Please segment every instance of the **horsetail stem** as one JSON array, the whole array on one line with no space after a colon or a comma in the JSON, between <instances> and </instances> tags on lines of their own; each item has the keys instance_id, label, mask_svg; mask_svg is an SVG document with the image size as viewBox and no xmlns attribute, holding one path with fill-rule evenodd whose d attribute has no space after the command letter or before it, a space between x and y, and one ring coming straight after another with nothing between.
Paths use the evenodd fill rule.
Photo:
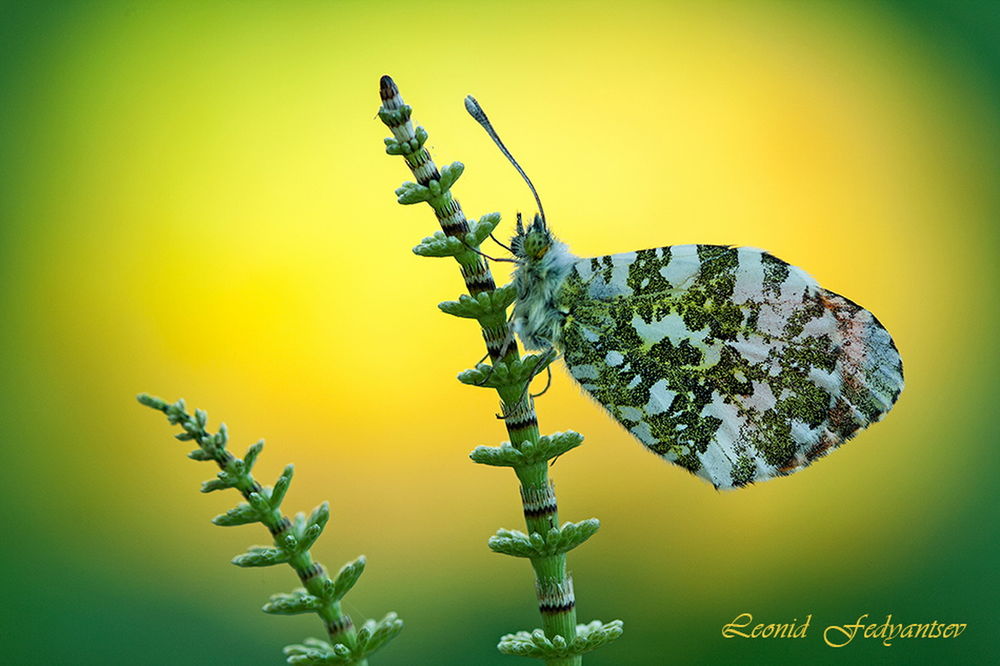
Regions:
<instances>
[{"instance_id":1,"label":"horsetail stem","mask_svg":"<svg viewBox=\"0 0 1000 666\"><path fill-rule=\"evenodd\" d=\"M215 462L221 470L217 477L203 483L202 493L234 487L247 501L212 520L218 526L233 526L259 522L267 528L273 539L273 546L255 546L232 560L233 564L243 567L258 567L287 563L293 568L303 586L287 594L275 594L263 608L264 612L285 615L315 612L323 621L328 640L306 639L302 645L288 645L284 650L289 664L345 664L367 666L367 656L383 646L401 631L403 622L389 612L381 621L368 620L357 630L349 615L343 612L340 601L357 581L364 569L365 559L363 555L343 567L332 580L322 565L313 561L310 549L322 532L329 518L329 504L325 502L315 509L308 518L300 512L292 522L279 508L292 480L293 467L288 465L272 488L264 488L253 477L251 470L263 446L263 440L252 446L242 460L226 450L228 431L224 423L214 435L206 430L208 418L204 411L198 409L193 416L186 412L184 400L170 403L147 394L137 396L139 403L164 413L171 424L180 426L183 431L174 436L180 441L194 441L199 447L188 454L191 459Z\"/></svg>"},{"instance_id":2,"label":"horsetail stem","mask_svg":"<svg viewBox=\"0 0 1000 666\"><path fill-rule=\"evenodd\" d=\"M411 123L411 107L405 104L394 81L387 75L380 80L380 118L393 135L385 140L387 154L402 156L417 182L405 182L396 192L400 204L429 203L442 229L413 249L420 256L453 257L458 263L468 294L438 306L448 314L478 320L492 365L481 364L458 377L464 383L492 388L500 394L501 414L511 442L495 447L479 447L470 454L475 463L512 467L519 481L523 512L528 534L501 529L488 543L495 552L529 558L535 574L535 589L543 629L502 636L498 648L501 652L543 659L550 666L580 665L581 655L617 638L623 629L621 621L577 625L573 582L567 571L566 553L597 531L597 519L559 526L556 496L548 472L548 461L580 444L583 438L573 432L541 437L533 401L526 384L553 359L536 355L521 356L508 322L507 310L516 298L511 284L497 289L486 258L477 250L501 220L498 213L487 214L477 221L469 221L449 190L465 168L458 161L439 170L425 147L427 132Z\"/></svg>"}]
</instances>

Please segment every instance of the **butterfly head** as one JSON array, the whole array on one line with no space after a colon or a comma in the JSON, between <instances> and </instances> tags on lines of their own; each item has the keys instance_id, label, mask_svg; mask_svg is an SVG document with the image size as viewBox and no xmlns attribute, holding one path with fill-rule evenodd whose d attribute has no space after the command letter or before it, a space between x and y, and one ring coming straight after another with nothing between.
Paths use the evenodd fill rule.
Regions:
<instances>
[{"instance_id":1,"label":"butterfly head","mask_svg":"<svg viewBox=\"0 0 1000 666\"><path fill-rule=\"evenodd\" d=\"M536 214L533 221L526 229L523 224L519 213L518 216L516 234L510 243L516 259L528 262L541 260L553 245L553 238L545 223L544 219L540 214Z\"/></svg>"}]
</instances>

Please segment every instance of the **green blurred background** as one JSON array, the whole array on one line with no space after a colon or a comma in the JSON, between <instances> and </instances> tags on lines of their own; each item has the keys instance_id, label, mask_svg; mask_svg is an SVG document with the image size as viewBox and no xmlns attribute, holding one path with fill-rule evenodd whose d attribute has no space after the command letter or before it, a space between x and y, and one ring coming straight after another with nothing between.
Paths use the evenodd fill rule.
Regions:
<instances>
[{"instance_id":1,"label":"green blurred background","mask_svg":"<svg viewBox=\"0 0 1000 666\"><path fill-rule=\"evenodd\" d=\"M996 301L1000 155L1000 20L995 3L940 2L794 3L491 2L5 3L0 10L0 257L4 524L1 662L15 664L278 664L282 645L322 632L315 617L274 618L257 610L269 594L295 586L289 569L239 571L227 560L267 535L258 527L219 529L208 522L236 499L196 492L210 466L187 460L163 419L134 403L139 390L187 401L230 423L235 449L267 437L258 476L270 482L288 461L299 470L285 506L305 510L330 498L334 516L315 552L330 569L364 552L370 567L346 603L356 621L397 610L407 628L372 664L516 664L493 650L499 634L538 625L528 565L490 553L484 541L497 528L522 526L514 475L468 462L469 449L503 439L492 396L453 381L483 353L475 327L436 312L461 286L454 265L416 258L409 248L436 228L430 209L398 207L391 192L408 175L400 159L384 156L376 85L383 72L396 78L439 164L461 159L468 170L454 190L470 216L501 210L507 235L515 210L533 211L531 195L463 108L463 95L475 94L540 189L552 227L581 257L689 242L760 246L806 269L824 285L872 309L893 334L905 360L907 388L890 417L805 473L725 494L648 455L560 372L539 408L543 432L576 428L588 442L553 468L564 519L602 518L602 532L571 555L581 620L622 618L626 635L586 663L972 663L996 660L997 554ZM876 621L969 623L956 640L857 640L838 651L822 644L824 626L852 622L866 612ZM725 640L719 629L743 611L766 623L814 617L804 640Z\"/></svg>"}]
</instances>

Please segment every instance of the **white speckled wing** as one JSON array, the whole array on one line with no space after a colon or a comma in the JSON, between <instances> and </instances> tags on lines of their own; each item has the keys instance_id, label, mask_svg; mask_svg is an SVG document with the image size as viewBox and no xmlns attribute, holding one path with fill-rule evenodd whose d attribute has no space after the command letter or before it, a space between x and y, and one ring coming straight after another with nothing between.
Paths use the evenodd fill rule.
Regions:
<instances>
[{"instance_id":1,"label":"white speckled wing","mask_svg":"<svg viewBox=\"0 0 1000 666\"><path fill-rule=\"evenodd\" d=\"M819 285L804 272L758 249L703 245L679 245L578 261L558 292L558 306L566 315L558 340L572 376L630 432L652 451L724 489L796 472L880 418L892 407L903 386L901 360L890 336L870 312Z\"/></svg>"}]
</instances>

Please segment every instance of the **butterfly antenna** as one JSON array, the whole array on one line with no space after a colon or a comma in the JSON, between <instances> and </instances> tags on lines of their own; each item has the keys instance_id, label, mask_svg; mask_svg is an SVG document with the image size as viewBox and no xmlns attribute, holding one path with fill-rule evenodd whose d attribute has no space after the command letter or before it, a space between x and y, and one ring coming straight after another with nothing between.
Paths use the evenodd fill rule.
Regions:
<instances>
[{"instance_id":1,"label":"butterfly antenna","mask_svg":"<svg viewBox=\"0 0 1000 666\"><path fill-rule=\"evenodd\" d=\"M522 168L508 150L494 129L482 108L473 96L469 95L465 98L465 105L467 110L474 119L483 127L499 148L521 175L531 190L538 206L541 219L545 223L545 217L543 208L538 194L530 179Z\"/></svg>"}]
</instances>

